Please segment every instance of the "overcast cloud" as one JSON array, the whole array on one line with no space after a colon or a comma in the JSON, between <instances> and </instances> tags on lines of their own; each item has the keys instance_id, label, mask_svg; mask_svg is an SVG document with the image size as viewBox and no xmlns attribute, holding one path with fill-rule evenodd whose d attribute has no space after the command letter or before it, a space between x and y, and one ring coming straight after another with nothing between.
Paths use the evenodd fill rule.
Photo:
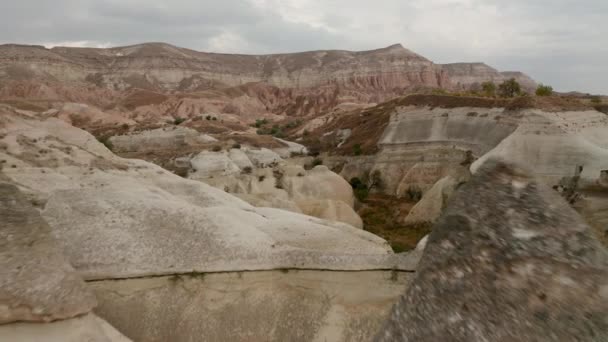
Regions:
<instances>
[{"instance_id":1,"label":"overcast cloud","mask_svg":"<svg viewBox=\"0 0 608 342\"><path fill-rule=\"evenodd\" d=\"M104 47L158 41L203 51L256 54L325 49L346 49L350 50L373 49L398 43L438 63L483 61L501 70L519 70L529 74L538 81L549 84L562 91L576 90L608 94L608 0L354 0L180 0L165 1L155 0L0 0L0 43L29 43L33 44Z\"/></svg>"}]
</instances>

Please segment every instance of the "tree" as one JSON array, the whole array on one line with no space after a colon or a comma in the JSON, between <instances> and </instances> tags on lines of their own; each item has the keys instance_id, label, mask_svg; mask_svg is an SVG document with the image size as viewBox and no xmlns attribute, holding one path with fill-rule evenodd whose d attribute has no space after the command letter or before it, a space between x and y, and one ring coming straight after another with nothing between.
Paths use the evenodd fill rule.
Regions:
<instances>
[{"instance_id":1,"label":"tree","mask_svg":"<svg viewBox=\"0 0 608 342\"><path fill-rule=\"evenodd\" d=\"M493 82L489 81L485 82L483 82L481 86L482 88L483 93L487 96L495 96L496 92L496 86Z\"/></svg>"},{"instance_id":2,"label":"tree","mask_svg":"<svg viewBox=\"0 0 608 342\"><path fill-rule=\"evenodd\" d=\"M514 97L521 94L521 87L519 83L513 78L512 78L508 80L507 80L500 84L498 88L498 92L501 97Z\"/></svg>"},{"instance_id":3,"label":"tree","mask_svg":"<svg viewBox=\"0 0 608 342\"><path fill-rule=\"evenodd\" d=\"M537 87L536 91L536 95L539 96L551 96L553 93L553 88L550 86L541 84Z\"/></svg>"}]
</instances>

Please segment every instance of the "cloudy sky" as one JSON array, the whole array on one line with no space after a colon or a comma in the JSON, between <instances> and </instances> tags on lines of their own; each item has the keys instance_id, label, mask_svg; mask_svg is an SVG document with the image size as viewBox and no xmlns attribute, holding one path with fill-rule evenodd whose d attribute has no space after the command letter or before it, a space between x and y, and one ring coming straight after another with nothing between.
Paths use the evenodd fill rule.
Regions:
<instances>
[{"instance_id":1,"label":"cloudy sky","mask_svg":"<svg viewBox=\"0 0 608 342\"><path fill-rule=\"evenodd\" d=\"M576 90L608 94L608 0L298 0L47 0L1 0L0 5L0 43L27 43L48 45L91 46L104 47L158 41L203 51L250 53L270 53L325 49L361 50L378 48L398 43L436 62L483 61L501 70L519 70L529 74L538 81L549 84L562 91Z\"/></svg>"}]
</instances>

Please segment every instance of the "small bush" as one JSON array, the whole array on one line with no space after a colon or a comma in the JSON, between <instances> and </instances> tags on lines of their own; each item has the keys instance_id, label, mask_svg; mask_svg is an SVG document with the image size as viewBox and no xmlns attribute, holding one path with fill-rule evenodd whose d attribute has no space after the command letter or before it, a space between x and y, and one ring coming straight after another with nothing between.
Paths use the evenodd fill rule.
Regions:
<instances>
[{"instance_id":1,"label":"small bush","mask_svg":"<svg viewBox=\"0 0 608 342\"><path fill-rule=\"evenodd\" d=\"M539 96L551 96L553 93L553 88L550 86L541 84L537 87L536 91L536 95Z\"/></svg>"},{"instance_id":2,"label":"small bush","mask_svg":"<svg viewBox=\"0 0 608 342\"><path fill-rule=\"evenodd\" d=\"M501 97L511 98L521 94L522 92L520 84L513 78L512 78L508 80L507 80L500 84L498 88L498 92Z\"/></svg>"},{"instance_id":3,"label":"small bush","mask_svg":"<svg viewBox=\"0 0 608 342\"><path fill-rule=\"evenodd\" d=\"M174 119L173 124L175 125L179 125L185 121L187 120L184 118L178 117Z\"/></svg>"},{"instance_id":4,"label":"small bush","mask_svg":"<svg viewBox=\"0 0 608 342\"><path fill-rule=\"evenodd\" d=\"M496 86L493 82L487 81L489 82L485 82L481 85L484 95L491 97L495 96L496 92Z\"/></svg>"},{"instance_id":5,"label":"small bush","mask_svg":"<svg viewBox=\"0 0 608 342\"><path fill-rule=\"evenodd\" d=\"M363 202L368 197L369 193L369 191L366 184L357 177L352 177L349 183L353 189L353 192L355 196L359 201Z\"/></svg>"},{"instance_id":6,"label":"small bush","mask_svg":"<svg viewBox=\"0 0 608 342\"><path fill-rule=\"evenodd\" d=\"M208 121L211 121L212 118L211 115L208 115L204 118Z\"/></svg>"},{"instance_id":7,"label":"small bush","mask_svg":"<svg viewBox=\"0 0 608 342\"><path fill-rule=\"evenodd\" d=\"M218 145L212 147L212 151L217 152L222 151L222 147Z\"/></svg>"},{"instance_id":8,"label":"small bush","mask_svg":"<svg viewBox=\"0 0 608 342\"><path fill-rule=\"evenodd\" d=\"M261 182L263 182L264 181L266 177L265 175L262 175L258 177L258 181Z\"/></svg>"},{"instance_id":9,"label":"small bush","mask_svg":"<svg viewBox=\"0 0 608 342\"><path fill-rule=\"evenodd\" d=\"M362 154L362 149L360 144L355 144L353 147L353 152L355 156L358 156Z\"/></svg>"},{"instance_id":10,"label":"small bush","mask_svg":"<svg viewBox=\"0 0 608 342\"><path fill-rule=\"evenodd\" d=\"M129 125L125 123L124 125L123 123L122 127L121 125L122 129L126 130L129 129Z\"/></svg>"},{"instance_id":11,"label":"small bush","mask_svg":"<svg viewBox=\"0 0 608 342\"><path fill-rule=\"evenodd\" d=\"M312 162L312 167L314 168L316 166L321 165L323 164L323 160L319 158L315 158Z\"/></svg>"},{"instance_id":12,"label":"small bush","mask_svg":"<svg viewBox=\"0 0 608 342\"><path fill-rule=\"evenodd\" d=\"M213 117L212 119L213 121L217 121L218 120L217 117Z\"/></svg>"},{"instance_id":13,"label":"small bush","mask_svg":"<svg viewBox=\"0 0 608 342\"><path fill-rule=\"evenodd\" d=\"M241 148L241 144L237 143L236 143L232 145L232 148L235 149L239 149Z\"/></svg>"},{"instance_id":14,"label":"small bush","mask_svg":"<svg viewBox=\"0 0 608 342\"><path fill-rule=\"evenodd\" d=\"M305 136L305 137L309 135L311 133L307 130L304 130L303 132L303 136Z\"/></svg>"},{"instance_id":15,"label":"small bush","mask_svg":"<svg viewBox=\"0 0 608 342\"><path fill-rule=\"evenodd\" d=\"M414 186L410 186L406 191L406 194L409 199L414 202L419 202L422 197L422 191L418 186L412 185Z\"/></svg>"},{"instance_id":16,"label":"small bush","mask_svg":"<svg viewBox=\"0 0 608 342\"><path fill-rule=\"evenodd\" d=\"M255 127L258 128L260 128L268 123L269 122L265 119L257 119L255 123Z\"/></svg>"},{"instance_id":17,"label":"small bush","mask_svg":"<svg viewBox=\"0 0 608 342\"><path fill-rule=\"evenodd\" d=\"M476 112L471 112L467 113L467 116L470 117L477 117L478 115L478 113Z\"/></svg>"},{"instance_id":18,"label":"small bush","mask_svg":"<svg viewBox=\"0 0 608 342\"><path fill-rule=\"evenodd\" d=\"M243 168L242 173L247 174L251 174L253 170L251 166L247 166Z\"/></svg>"}]
</instances>

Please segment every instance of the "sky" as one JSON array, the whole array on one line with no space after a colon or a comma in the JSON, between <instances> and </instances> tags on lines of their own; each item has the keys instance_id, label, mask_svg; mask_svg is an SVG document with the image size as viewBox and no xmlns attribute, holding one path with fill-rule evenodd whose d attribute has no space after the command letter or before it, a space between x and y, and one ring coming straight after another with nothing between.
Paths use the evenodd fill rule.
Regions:
<instances>
[{"instance_id":1,"label":"sky","mask_svg":"<svg viewBox=\"0 0 608 342\"><path fill-rule=\"evenodd\" d=\"M518 70L527 73L539 82L551 85L557 90L608 94L608 0L307 0L22 0L16 1L0 0L0 43L11 43L72 46L108 47L150 42L163 42L200 51L259 54L327 49L364 50L380 48L397 43L438 63L465 62L484 62L502 71Z\"/></svg>"}]
</instances>

